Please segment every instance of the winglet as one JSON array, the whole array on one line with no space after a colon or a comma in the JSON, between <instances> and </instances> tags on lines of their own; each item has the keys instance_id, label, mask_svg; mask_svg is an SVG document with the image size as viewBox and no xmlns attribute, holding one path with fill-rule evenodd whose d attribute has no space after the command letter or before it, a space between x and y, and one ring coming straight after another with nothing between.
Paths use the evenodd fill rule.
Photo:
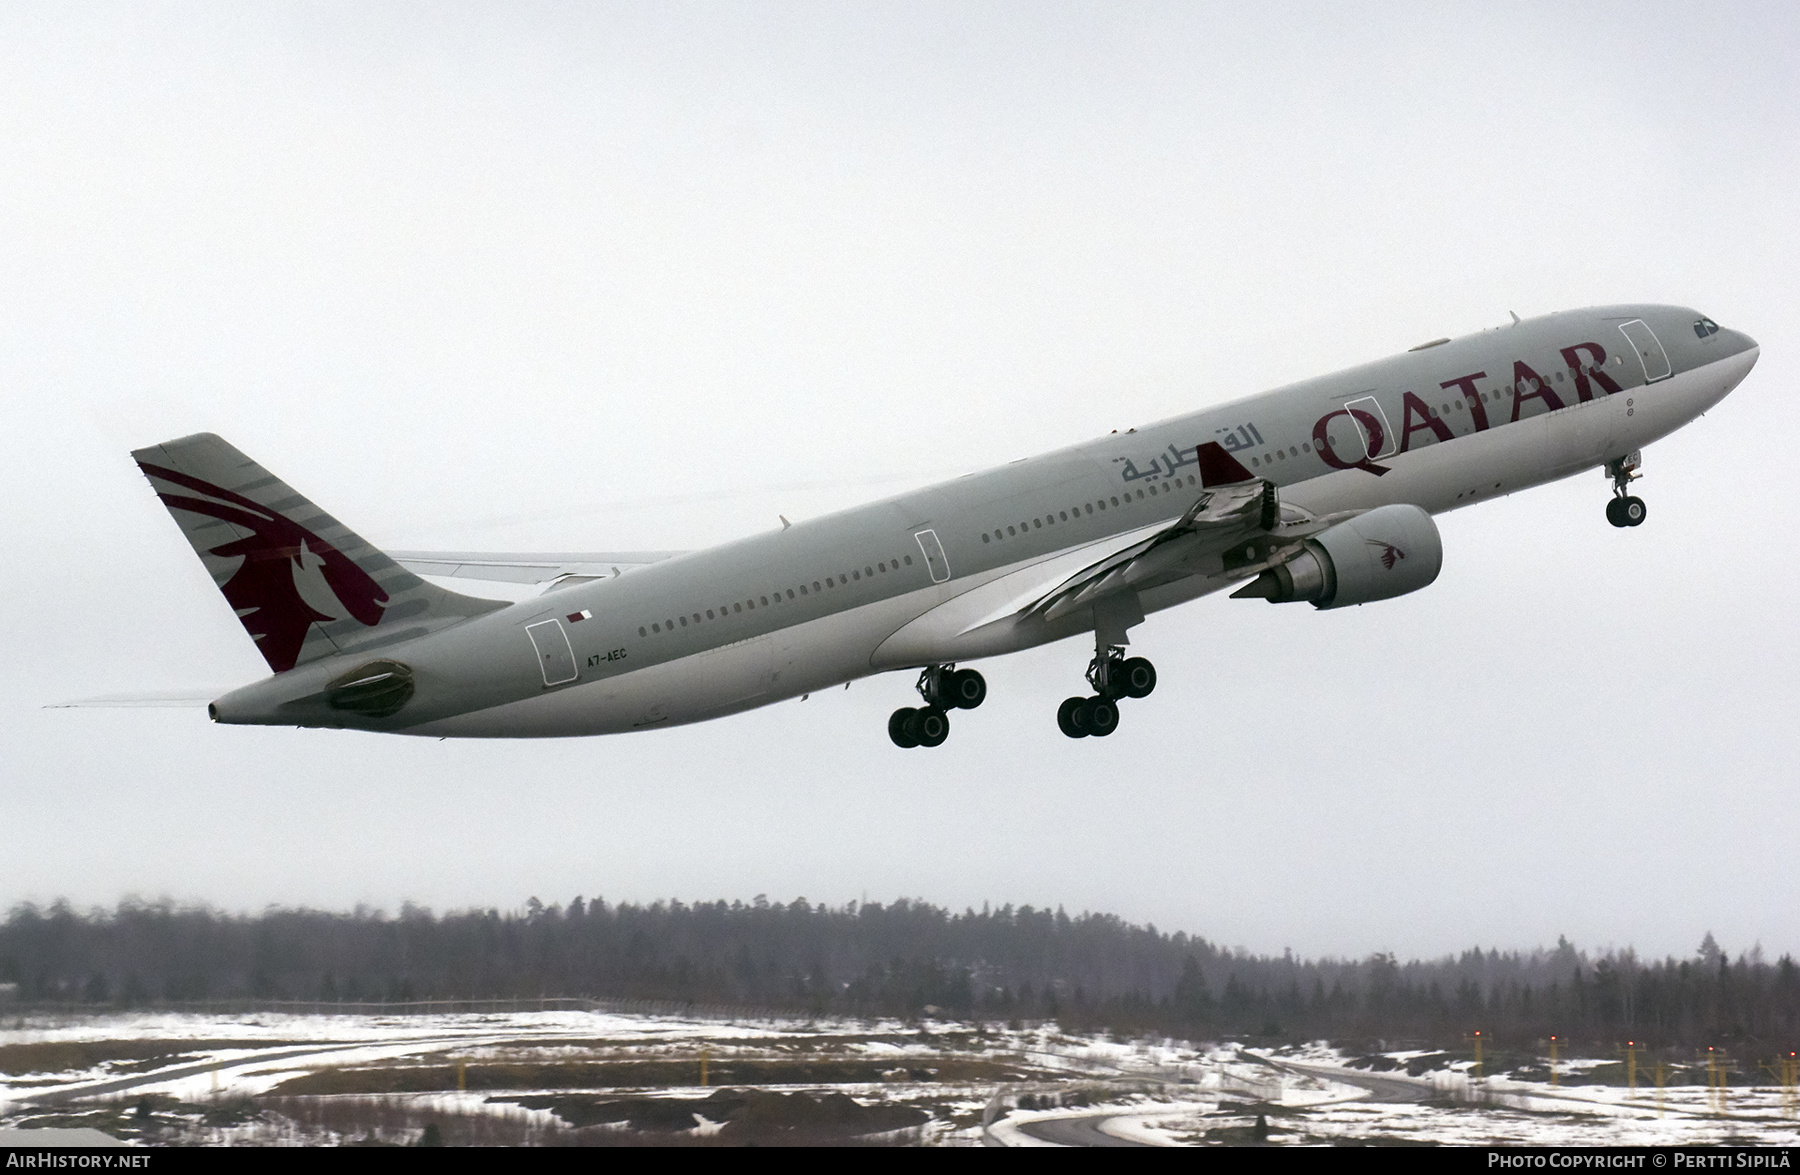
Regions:
<instances>
[{"instance_id":1,"label":"winglet","mask_svg":"<svg viewBox=\"0 0 1800 1175\"><path fill-rule=\"evenodd\" d=\"M1211 488L1250 481L1253 476L1233 455L1216 442L1207 442L1199 445L1197 453L1202 487Z\"/></svg>"}]
</instances>

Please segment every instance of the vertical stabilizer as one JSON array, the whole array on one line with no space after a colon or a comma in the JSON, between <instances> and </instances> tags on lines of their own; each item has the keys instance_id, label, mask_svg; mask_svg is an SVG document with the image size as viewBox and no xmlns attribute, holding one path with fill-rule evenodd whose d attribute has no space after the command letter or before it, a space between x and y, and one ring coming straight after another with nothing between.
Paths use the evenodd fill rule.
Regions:
<instances>
[{"instance_id":1,"label":"vertical stabilizer","mask_svg":"<svg viewBox=\"0 0 1800 1175\"><path fill-rule=\"evenodd\" d=\"M389 645L506 605L502 602L459 595L431 585L398 564L215 434L198 434L135 451L132 455L275 673L325 657Z\"/></svg>"}]
</instances>

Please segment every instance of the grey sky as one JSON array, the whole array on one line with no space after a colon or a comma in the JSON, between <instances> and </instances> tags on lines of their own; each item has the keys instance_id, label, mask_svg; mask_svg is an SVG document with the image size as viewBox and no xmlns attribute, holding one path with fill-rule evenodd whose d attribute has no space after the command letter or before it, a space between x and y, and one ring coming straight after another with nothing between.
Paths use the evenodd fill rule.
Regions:
<instances>
[{"instance_id":1,"label":"grey sky","mask_svg":"<svg viewBox=\"0 0 1800 1175\"><path fill-rule=\"evenodd\" d=\"M1572 940L1686 953L1709 928L1731 949L1800 950L1793 511L1786 442L1798 428L1800 108L1791 6L908 5L8 5L0 11L0 509L8 606L0 618L0 902L169 895L230 906L519 903L526 896L989 900L1100 909L1260 950L1409 953ZM622 738L443 744L348 733L212 728L198 711L42 711L42 702L116 691L243 684L265 669L127 455L134 445L216 430L381 546L508 549L694 547L1309 376L1536 312L1638 299L1691 304L1764 344L1758 371L1715 412L1646 452L1646 527L1607 527L1599 473L1444 517L1445 572L1421 595L1338 614L1213 598L1153 617L1132 636L1163 676L1110 740L1070 742L1053 723L1089 656L1073 642L985 664L992 694L935 753L896 751L883 724L912 695L906 674L700 726Z\"/></svg>"}]
</instances>

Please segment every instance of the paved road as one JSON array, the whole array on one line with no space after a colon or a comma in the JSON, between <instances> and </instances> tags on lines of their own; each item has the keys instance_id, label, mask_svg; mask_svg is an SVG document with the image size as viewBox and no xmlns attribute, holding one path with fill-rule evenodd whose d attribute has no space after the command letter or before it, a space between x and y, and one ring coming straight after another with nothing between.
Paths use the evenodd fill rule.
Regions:
<instances>
[{"instance_id":1,"label":"paved road","mask_svg":"<svg viewBox=\"0 0 1800 1175\"><path fill-rule=\"evenodd\" d=\"M391 1040L369 1040L357 1042L338 1042L250 1054L228 1059L184 1065L102 1082L49 1090L13 1098L14 1103L50 1106L206 1073L349 1050L394 1050L394 1056L404 1056L414 1052L441 1051L441 1046L468 1048L523 1038L519 1032L480 1036L450 1035ZM195 1038L193 1048L204 1048L208 1042L203 1038ZM552 1041L562 1034L551 1034L541 1039ZM390 1059L376 1056L370 1060Z\"/></svg>"},{"instance_id":2,"label":"paved road","mask_svg":"<svg viewBox=\"0 0 1800 1175\"><path fill-rule=\"evenodd\" d=\"M1388 1076L1334 1067L1299 1064L1262 1057L1240 1051L1241 1059L1280 1070L1316 1077L1365 1089L1371 1093L1370 1101L1382 1103L1414 1103L1434 1100L1444 1096L1429 1084L1409 1077Z\"/></svg>"},{"instance_id":3,"label":"paved road","mask_svg":"<svg viewBox=\"0 0 1800 1175\"><path fill-rule=\"evenodd\" d=\"M1029 1136L1043 1141L1071 1147L1135 1147L1149 1145L1112 1136L1100 1129L1102 1123L1118 1115L1112 1114L1096 1114L1080 1116L1044 1119L1017 1123L1016 1128Z\"/></svg>"},{"instance_id":4,"label":"paved road","mask_svg":"<svg viewBox=\"0 0 1800 1175\"><path fill-rule=\"evenodd\" d=\"M315 1046L177 1067L95 1084L53 1090L12 1099L21 1104L56 1105L82 1098L104 1095L142 1086L229 1068L313 1055L346 1049L368 1047L364 1044L340 1045L325 1047Z\"/></svg>"}]
</instances>

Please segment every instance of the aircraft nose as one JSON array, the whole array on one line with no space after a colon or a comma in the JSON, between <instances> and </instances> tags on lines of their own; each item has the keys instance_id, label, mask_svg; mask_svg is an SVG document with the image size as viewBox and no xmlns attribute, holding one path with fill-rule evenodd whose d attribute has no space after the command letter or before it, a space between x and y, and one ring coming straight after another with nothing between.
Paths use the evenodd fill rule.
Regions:
<instances>
[{"instance_id":1,"label":"aircraft nose","mask_svg":"<svg viewBox=\"0 0 1800 1175\"><path fill-rule=\"evenodd\" d=\"M1733 353L1755 352L1759 354L1760 346L1754 338L1743 332L1727 328L1723 333L1728 335L1732 344Z\"/></svg>"}]
</instances>

